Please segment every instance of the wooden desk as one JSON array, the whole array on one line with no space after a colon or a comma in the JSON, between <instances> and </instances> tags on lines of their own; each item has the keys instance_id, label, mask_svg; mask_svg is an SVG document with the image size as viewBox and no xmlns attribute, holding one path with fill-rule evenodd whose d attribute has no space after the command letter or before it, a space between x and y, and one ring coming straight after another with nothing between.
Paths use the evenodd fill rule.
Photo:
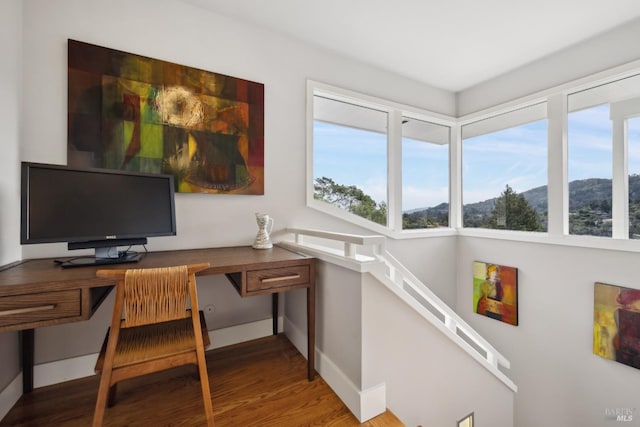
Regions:
<instances>
[{"instance_id":1,"label":"wooden desk","mask_svg":"<svg viewBox=\"0 0 640 427\"><path fill-rule=\"evenodd\" d=\"M64 269L54 264L53 259L35 259L18 262L0 268L0 331L22 331L23 359L23 386L25 393L33 389L33 328L85 320L89 319L116 283L94 276L97 268L143 268L169 266L203 262L209 262L211 267L198 275L224 274L231 282L242 297L272 293L274 334L277 333L277 293L297 289L307 288L308 375L309 381L315 377L315 259L276 246L272 249L256 250L248 246L153 252L148 253L137 263L71 268Z\"/></svg>"}]
</instances>

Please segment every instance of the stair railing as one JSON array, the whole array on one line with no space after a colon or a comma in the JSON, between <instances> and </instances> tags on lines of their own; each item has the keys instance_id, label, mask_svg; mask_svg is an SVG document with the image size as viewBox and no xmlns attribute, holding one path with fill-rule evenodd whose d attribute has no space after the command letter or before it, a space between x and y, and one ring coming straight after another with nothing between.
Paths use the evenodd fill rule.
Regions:
<instances>
[{"instance_id":1,"label":"stair railing","mask_svg":"<svg viewBox=\"0 0 640 427\"><path fill-rule=\"evenodd\" d=\"M294 235L294 242L280 241L279 245L306 251L317 257L351 269L356 269L361 272L369 272L388 288L447 336L515 392L518 388L500 369L510 369L510 362L497 350L468 324L452 309L386 250L386 239L383 235L366 236L307 229L289 228L284 231ZM306 236L315 240L329 240L335 243L333 247L307 241Z\"/></svg>"}]
</instances>

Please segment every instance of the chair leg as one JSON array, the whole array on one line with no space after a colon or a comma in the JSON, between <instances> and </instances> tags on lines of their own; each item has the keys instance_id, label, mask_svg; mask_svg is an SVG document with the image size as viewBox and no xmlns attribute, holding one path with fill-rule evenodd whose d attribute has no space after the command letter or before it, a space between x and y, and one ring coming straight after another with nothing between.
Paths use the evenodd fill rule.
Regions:
<instances>
[{"instance_id":1,"label":"chair leg","mask_svg":"<svg viewBox=\"0 0 640 427\"><path fill-rule=\"evenodd\" d=\"M214 417L212 404L211 393L209 383L205 357L203 351L201 352L197 351L197 355L199 375L206 418L208 427L214 427Z\"/></svg>"},{"instance_id":2,"label":"chair leg","mask_svg":"<svg viewBox=\"0 0 640 427\"><path fill-rule=\"evenodd\" d=\"M118 383L114 384L109 388L108 403L107 402L108 407L111 407L115 405L116 401L117 384Z\"/></svg>"},{"instance_id":3,"label":"chair leg","mask_svg":"<svg viewBox=\"0 0 640 427\"><path fill-rule=\"evenodd\" d=\"M109 389L110 389L109 385L111 377L111 372L102 371L100 378L100 381L94 414L93 423L93 427L102 427L106 404L108 399Z\"/></svg>"}]
</instances>

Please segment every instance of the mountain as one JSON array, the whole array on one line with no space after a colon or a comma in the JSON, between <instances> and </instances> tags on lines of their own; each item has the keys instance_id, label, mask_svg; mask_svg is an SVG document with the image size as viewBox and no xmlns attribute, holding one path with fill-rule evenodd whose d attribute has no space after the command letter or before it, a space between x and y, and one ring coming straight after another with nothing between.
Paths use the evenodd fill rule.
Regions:
<instances>
[{"instance_id":1,"label":"mountain","mask_svg":"<svg viewBox=\"0 0 640 427\"><path fill-rule=\"evenodd\" d=\"M591 178L582 180L574 180L569 183L569 218L570 234L576 234L602 236L611 236L611 218L612 184L611 179ZM404 213L405 228L421 228L448 225L448 202L433 207L418 209L413 209ZM489 228L488 221L494 209L497 197L483 201L464 205L464 226ZM640 175L632 173L629 177L629 187L630 237L640 236ZM547 229L547 186L542 186L521 192L527 202L538 214L538 218L544 229Z\"/></svg>"},{"instance_id":2,"label":"mountain","mask_svg":"<svg viewBox=\"0 0 640 427\"><path fill-rule=\"evenodd\" d=\"M570 211L576 210L583 206L596 203L600 204L603 200L611 203L611 179L591 178L592 179L576 180L569 183L569 189ZM548 203L547 198L547 186L542 186L527 190L521 193L527 201L531 207L540 212L546 212ZM494 208L497 197L474 203L465 204L464 207L465 212L490 215ZM407 214L425 214L428 216L436 215L448 210L448 203L443 203L434 207L413 209L403 213ZM632 195L635 195L638 200L640 200L640 175L631 175L629 185Z\"/></svg>"}]
</instances>

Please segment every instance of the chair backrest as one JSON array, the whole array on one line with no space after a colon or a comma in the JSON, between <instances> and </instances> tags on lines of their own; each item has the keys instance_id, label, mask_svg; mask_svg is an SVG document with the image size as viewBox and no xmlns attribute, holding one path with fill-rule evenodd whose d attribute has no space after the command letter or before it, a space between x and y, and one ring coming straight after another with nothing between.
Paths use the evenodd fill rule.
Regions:
<instances>
[{"instance_id":1,"label":"chair backrest","mask_svg":"<svg viewBox=\"0 0 640 427\"><path fill-rule=\"evenodd\" d=\"M117 279L116 296L112 321L112 328L131 327L185 318L190 316L192 311L198 312L198 303L195 279L195 274L209 268L209 263L200 263L183 266L134 269L102 269L95 272L98 277ZM194 323L199 324L196 314Z\"/></svg>"},{"instance_id":2,"label":"chair backrest","mask_svg":"<svg viewBox=\"0 0 640 427\"><path fill-rule=\"evenodd\" d=\"M125 328L179 319L189 317L190 313L187 309L187 303L189 296L189 280L188 267L184 266L140 269L130 269L125 272L123 287L123 313L124 317L121 326Z\"/></svg>"}]
</instances>

